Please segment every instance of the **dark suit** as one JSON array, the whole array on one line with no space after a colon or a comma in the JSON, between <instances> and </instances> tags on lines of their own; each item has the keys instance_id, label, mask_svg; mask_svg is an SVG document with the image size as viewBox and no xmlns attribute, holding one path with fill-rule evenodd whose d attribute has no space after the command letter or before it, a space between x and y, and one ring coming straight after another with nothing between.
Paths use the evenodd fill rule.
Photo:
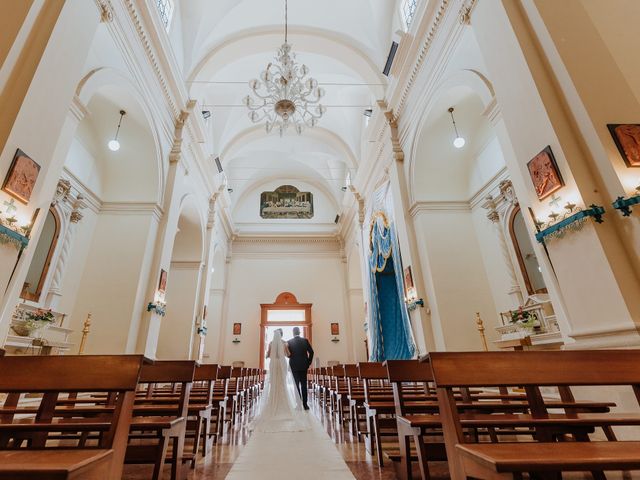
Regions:
<instances>
[{"instance_id":1,"label":"dark suit","mask_svg":"<svg viewBox=\"0 0 640 480\"><path fill-rule=\"evenodd\" d=\"M298 392L302 399L304 408L308 408L307 399L308 401L307 386L307 371L313 360L314 352L308 339L297 336L287 342L290 352L289 363Z\"/></svg>"}]
</instances>

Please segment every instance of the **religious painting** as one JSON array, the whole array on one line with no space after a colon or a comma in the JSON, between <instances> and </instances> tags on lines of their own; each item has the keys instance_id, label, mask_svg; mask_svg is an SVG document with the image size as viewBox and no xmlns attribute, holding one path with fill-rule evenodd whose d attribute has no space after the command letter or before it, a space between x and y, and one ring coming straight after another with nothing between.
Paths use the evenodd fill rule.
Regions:
<instances>
[{"instance_id":1,"label":"religious painting","mask_svg":"<svg viewBox=\"0 0 640 480\"><path fill-rule=\"evenodd\" d=\"M233 326L233 335L241 335L241 323L234 323Z\"/></svg>"},{"instance_id":2,"label":"religious painting","mask_svg":"<svg viewBox=\"0 0 640 480\"><path fill-rule=\"evenodd\" d=\"M165 270L161 269L160 278L158 287L158 291L163 294L167 293L166 292L167 280L167 273Z\"/></svg>"},{"instance_id":3,"label":"religious painting","mask_svg":"<svg viewBox=\"0 0 640 480\"><path fill-rule=\"evenodd\" d=\"M333 336L339 335L339 323L331 323L331 335L335 335Z\"/></svg>"},{"instance_id":4,"label":"religious painting","mask_svg":"<svg viewBox=\"0 0 640 480\"><path fill-rule=\"evenodd\" d=\"M555 192L564 186L562 178L550 146L547 146L546 148L529 161L527 165L538 199L542 200Z\"/></svg>"},{"instance_id":5,"label":"religious painting","mask_svg":"<svg viewBox=\"0 0 640 480\"><path fill-rule=\"evenodd\" d=\"M24 204L28 203L32 194L40 170L40 166L20 149L18 149L15 154L11 165L2 187L3 190Z\"/></svg>"},{"instance_id":6,"label":"religious painting","mask_svg":"<svg viewBox=\"0 0 640 480\"><path fill-rule=\"evenodd\" d=\"M628 167L640 167L640 124L608 124L607 126L622 157Z\"/></svg>"},{"instance_id":7,"label":"religious painting","mask_svg":"<svg viewBox=\"0 0 640 480\"><path fill-rule=\"evenodd\" d=\"M313 196L311 192L302 192L297 188L291 185L284 185L279 187L272 192L262 192L260 202L260 216L264 219L310 219L314 217Z\"/></svg>"},{"instance_id":8,"label":"religious painting","mask_svg":"<svg viewBox=\"0 0 640 480\"><path fill-rule=\"evenodd\" d=\"M405 298L410 301L417 299L417 292L414 283L411 266L407 266L404 270L404 278L405 294Z\"/></svg>"}]
</instances>

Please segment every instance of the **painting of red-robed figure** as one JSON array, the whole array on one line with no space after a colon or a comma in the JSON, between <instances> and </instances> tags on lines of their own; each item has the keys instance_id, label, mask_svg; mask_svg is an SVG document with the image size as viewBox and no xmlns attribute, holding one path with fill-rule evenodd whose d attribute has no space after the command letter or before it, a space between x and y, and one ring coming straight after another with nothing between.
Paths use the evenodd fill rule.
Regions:
<instances>
[{"instance_id":1,"label":"painting of red-robed figure","mask_svg":"<svg viewBox=\"0 0 640 480\"><path fill-rule=\"evenodd\" d=\"M527 164L528 168L538 199L542 200L555 192L564 186L564 183L559 170L554 156L550 146L548 146L538 154L531 160Z\"/></svg>"},{"instance_id":2,"label":"painting of red-robed figure","mask_svg":"<svg viewBox=\"0 0 640 480\"><path fill-rule=\"evenodd\" d=\"M640 167L640 124L608 124L607 126L622 157L628 167Z\"/></svg>"}]
</instances>

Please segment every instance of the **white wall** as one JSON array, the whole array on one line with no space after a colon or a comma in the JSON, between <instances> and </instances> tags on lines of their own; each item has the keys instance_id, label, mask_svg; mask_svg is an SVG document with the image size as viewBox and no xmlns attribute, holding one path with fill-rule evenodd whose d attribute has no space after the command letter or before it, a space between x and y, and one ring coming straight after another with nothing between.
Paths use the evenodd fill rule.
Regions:
<instances>
[{"instance_id":1,"label":"white wall","mask_svg":"<svg viewBox=\"0 0 640 480\"><path fill-rule=\"evenodd\" d=\"M226 364L236 361L244 361L247 366L259 366L261 303L273 303L280 292L289 291L295 295L300 303L312 303L313 338L312 343L316 355L324 366L328 360L348 361L348 347L346 339L347 323L346 325L344 267L339 255L323 256L301 255L290 256L285 254L281 256L275 255L266 257L234 256L229 266L228 303L222 353L222 361ZM330 325L333 321L340 324L341 339L339 343L331 343ZM242 322L241 344L233 344L232 326L234 322ZM208 336L218 336L222 332L210 331Z\"/></svg>"}]
</instances>

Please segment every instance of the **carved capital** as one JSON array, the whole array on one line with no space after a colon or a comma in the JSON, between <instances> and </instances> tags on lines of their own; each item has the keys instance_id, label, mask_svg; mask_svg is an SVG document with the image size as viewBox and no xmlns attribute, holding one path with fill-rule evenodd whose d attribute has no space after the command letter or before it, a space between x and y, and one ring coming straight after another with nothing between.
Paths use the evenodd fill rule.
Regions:
<instances>
[{"instance_id":1,"label":"carved capital","mask_svg":"<svg viewBox=\"0 0 640 480\"><path fill-rule=\"evenodd\" d=\"M392 143L393 157L396 161L402 162L404 159L404 153L402 149L399 137L397 121L398 119L392 110L388 108L386 102L382 101L378 101L379 106L383 112L389 126L391 143Z\"/></svg>"},{"instance_id":2,"label":"carved capital","mask_svg":"<svg viewBox=\"0 0 640 480\"><path fill-rule=\"evenodd\" d=\"M503 180L499 185L499 189L501 193L504 197L506 201L510 202L512 205L517 206L519 202L515 193L511 180Z\"/></svg>"},{"instance_id":3,"label":"carved capital","mask_svg":"<svg viewBox=\"0 0 640 480\"><path fill-rule=\"evenodd\" d=\"M61 202L65 202L68 200L69 194L71 190L71 185L69 181L65 179L60 179L57 184L56 191L53 201L51 203L52 206L54 206Z\"/></svg>"},{"instance_id":4,"label":"carved capital","mask_svg":"<svg viewBox=\"0 0 640 480\"><path fill-rule=\"evenodd\" d=\"M97 0L98 7L100 10L100 22L103 23L113 22L113 8L108 0Z\"/></svg>"},{"instance_id":5,"label":"carved capital","mask_svg":"<svg viewBox=\"0 0 640 480\"><path fill-rule=\"evenodd\" d=\"M78 223L82 220L83 216L83 214L79 211L75 210L71 212L70 218L70 222L73 223Z\"/></svg>"},{"instance_id":6,"label":"carved capital","mask_svg":"<svg viewBox=\"0 0 640 480\"><path fill-rule=\"evenodd\" d=\"M361 227L364 225L365 217L365 199L359 193L353 185L349 185L349 189L353 194L355 198L358 203L358 220Z\"/></svg>"}]
</instances>

